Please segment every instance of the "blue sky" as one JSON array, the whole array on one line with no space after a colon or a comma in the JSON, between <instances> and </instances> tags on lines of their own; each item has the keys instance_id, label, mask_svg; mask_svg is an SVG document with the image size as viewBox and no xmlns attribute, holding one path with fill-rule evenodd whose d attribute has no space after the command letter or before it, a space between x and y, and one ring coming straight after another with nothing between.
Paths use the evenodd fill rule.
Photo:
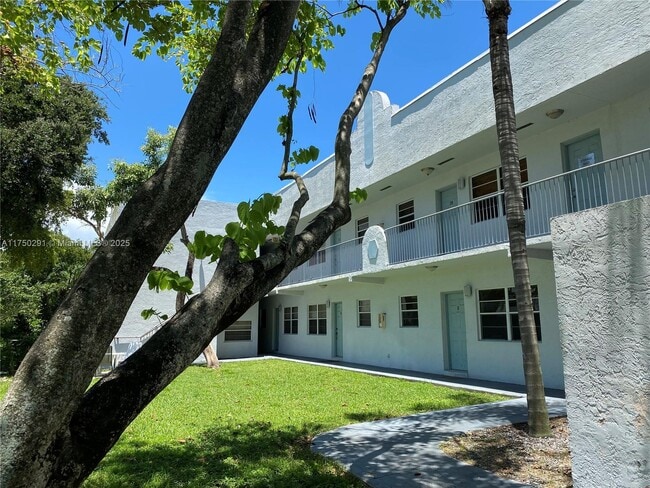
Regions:
<instances>
[{"instance_id":1,"label":"blue sky","mask_svg":"<svg viewBox=\"0 0 650 488\"><path fill-rule=\"evenodd\" d=\"M476 0L455 0L443 7L441 19L422 19L411 11L393 33L387 50L372 88L387 93L392 103L402 106L475 57L488 49L488 25L481 2ZM123 77L118 93L108 93L107 107L111 121L106 127L111 145L91 144L90 155L96 164L100 183L105 184L112 176L109 170L110 161L117 158L132 162L141 160L140 148L148 127L164 132L169 125L178 125L190 96L183 91L178 71L173 62L164 62L154 56L143 62L133 57L126 46L116 45L116 60L121 66ZM367 11L351 19L341 19L347 30L345 37L336 39L336 49L326 54L327 72L307 72L298 83L303 96L296 114L295 147L314 145L320 148L322 158L332 153L336 127L342 110L347 106L361 74L370 56L370 35L377 25ZM212 200L237 202L254 198L264 192L274 192L284 185L277 179L282 149L276 130L278 116L286 110L285 103L274 88L279 83L290 83L289 79L277 79L269 85L252 112L229 153L221 164L204 198ZM554 1L514 0L509 26L512 32L552 6ZM317 124L312 123L307 114L308 103L314 103L317 113ZM331 1L329 7L333 10L344 4Z\"/></svg>"}]
</instances>

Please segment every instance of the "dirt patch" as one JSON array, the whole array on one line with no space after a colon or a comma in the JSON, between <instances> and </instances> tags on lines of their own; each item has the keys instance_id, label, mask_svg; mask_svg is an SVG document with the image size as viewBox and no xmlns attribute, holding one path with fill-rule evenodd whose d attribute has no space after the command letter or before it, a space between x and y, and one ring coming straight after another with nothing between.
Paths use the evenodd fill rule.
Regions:
<instances>
[{"instance_id":1,"label":"dirt patch","mask_svg":"<svg viewBox=\"0 0 650 488\"><path fill-rule=\"evenodd\" d=\"M459 460L482 468L492 472L501 477L526 483L536 487L568 488L573 486L571 475L571 463L568 442L568 429L566 417L551 419L552 436L545 438L535 438L527 436L527 424L519 424L475 431L453 438L440 445L444 453Z\"/></svg>"}]
</instances>

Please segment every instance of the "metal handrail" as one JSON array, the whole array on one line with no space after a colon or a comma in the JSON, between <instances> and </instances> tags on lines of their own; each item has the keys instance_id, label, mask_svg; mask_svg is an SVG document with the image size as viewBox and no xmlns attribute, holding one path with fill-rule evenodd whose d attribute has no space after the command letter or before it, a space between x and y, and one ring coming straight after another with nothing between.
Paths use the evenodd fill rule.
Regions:
<instances>
[{"instance_id":1,"label":"metal handrail","mask_svg":"<svg viewBox=\"0 0 650 488\"><path fill-rule=\"evenodd\" d=\"M526 234L528 238L550 234L550 219L556 216L650 194L650 148L648 148L522 185L526 203ZM508 242L504 213L504 192L500 191L445 210L440 211L400 224L385 229L390 264L431 257ZM356 242L358 254L353 266L340 272L324 267L320 273L309 273L309 264L305 263L291 273L281 286L340 275L361 270L361 248L359 239L353 239L319 250L326 256L339 246L349 246Z\"/></svg>"}]
</instances>

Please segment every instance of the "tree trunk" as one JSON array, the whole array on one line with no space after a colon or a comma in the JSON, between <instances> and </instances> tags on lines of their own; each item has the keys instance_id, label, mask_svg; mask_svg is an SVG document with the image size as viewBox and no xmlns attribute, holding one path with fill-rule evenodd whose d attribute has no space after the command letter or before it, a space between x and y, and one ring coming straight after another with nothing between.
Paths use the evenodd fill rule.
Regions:
<instances>
[{"instance_id":1,"label":"tree trunk","mask_svg":"<svg viewBox=\"0 0 650 488\"><path fill-rule=\"evenodd\" d=\"M239 262L239 250L235 242L226 238L217 268L202 294L195 295L137 351L87 391L95 369L157 257L197 205L218 166L259 95L272 76L287 43L299 2L261 2L253 27L247 32L251 1L228 2L220 39L179 126L165 165L129 201L106 239L126 243L122 246L105 246L97 250L75 287L21 365L2 406L0 458L0 485L10 487L77 486L88 476L144 407L195 359L218 333L224 330L286 277L294 268L307 261L338 228L349 221L350 134L355 119L363 105L393 27L403 18L410 3L399 1L395 15L388 20L352 100L340 119L335 150L335 182L333 200L296 236L295 229L307 199L306 192L295 202L281 242L274 251L247 262Z\"/></svg>"},{"instance_id":2,"label":"tree trunk","mask_svg":"<svg viewBox=\"0 0 650 488\"><path fill-rule=\"evenodd\" d=\"M506 214L515 287L527 397L529 433L534 436L545 436L550 434L548 412L545 400L544 387L534 318L525 232L524 200L522 191L513 89L511 75L507 34L508 19L511 9L508 0L484 0L485 9L489 21L491 69L496 115L496 122L503 177Z\"/></svg>"},{"instance_id":3,"label":"tree trunk","mask_svg":"<svg viewBox=\"0 0 650 488\"><path fill-rule=\"evenodd\" d=\"M203 355L206 361L206 367L214 369L220 369L220 364L216 352L210 343L203 351Z\"/></svg>"},{"instance_id":4,"label":"tree trunk","mask_svg":"<svg viewBox=\"0 0 650 488\"><path fill-rule=\"evenodd\" d=\"M252 1L239 1L227 3L223 27L214 52L184 114L165 164L143 186L128 203L106 239L116 245L99 247L79 279L23 361L2 404L0 459L0 485L8 487L77 486L88 475L121 434L123 418L133 419L137 413L112 410L110 406L121 402L118 397L94 406L107 425L109 417L120 418L98 435L102 442L93 444L94 427L79 428L84 423L78 412L85 411L83 398L94 372L156 259L199 201L257 99L272 77L287 43L299 2L262 2L251 24ZM159 378L158 387L173 379L160 368L151 371L144 368L137 375ZM149 396L138 390L134 396ZM130 381L138 382L138 377L130 377ZM188 363L197 357L202 347Z\"/></svg>"}]
</instances>

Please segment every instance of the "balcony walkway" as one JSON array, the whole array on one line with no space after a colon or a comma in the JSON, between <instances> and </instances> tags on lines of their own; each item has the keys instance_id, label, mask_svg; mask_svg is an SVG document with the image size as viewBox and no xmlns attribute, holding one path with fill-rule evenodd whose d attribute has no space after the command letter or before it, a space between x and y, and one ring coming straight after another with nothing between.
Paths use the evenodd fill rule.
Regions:
<instances>
[{"instance_id":1,"label":"balcony walkway","mask_svg":"<svg viewBox=\"0 0 650 488\"><path fill-rule=\"evenodd\" d=\"M650 195L650 148L641 151L612 159L531 183L523 185L526 219L526 234L529 239L550 235L550 220L554 217L643 196ZM439 212L383 230L388 256L387 271L393 265L478 249L508 242L503 191ZM295 269L283 282L283 286L349 274L361 274L364 270L364 258L362 253L367 244L360 239L356 239L320 249L308 262Z\"/></svg>"}]
</instances>

